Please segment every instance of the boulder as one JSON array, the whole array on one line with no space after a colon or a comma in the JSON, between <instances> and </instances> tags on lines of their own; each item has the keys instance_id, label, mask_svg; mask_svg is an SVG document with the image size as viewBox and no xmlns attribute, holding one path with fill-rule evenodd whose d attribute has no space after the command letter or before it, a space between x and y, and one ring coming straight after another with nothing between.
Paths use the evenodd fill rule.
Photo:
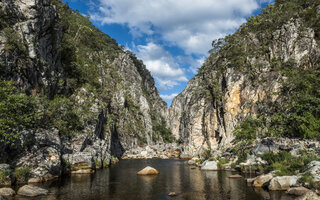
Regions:
<instances>
[{"instance_id":1,"label":"boulder","mask_svg":"<svg viewBox=\"0 0 320 200\"><path fill-rule=\"evenodd\" d=\"M77 173L78 170L80 174L85 172L90 173L95 169L95 163L92 155L88 152L76 152L78 153L70 154L64 154L63 157L64 161L69 165L72 172L73 173Z\"/></svg>"},{"instance_id":2,"label":"boulder","mask_svg":"<svg viewBox=\"0 0 320 200\"><path fill-rule=\"evenodd\" d=\"M139 154L141 154L141 156L145 157L149 154L148 153L147 151L143 151Z\"/></svg>"},{"instance_id":3,"label":"boulder","mask_svg":"<svg viewBox=\"0 0 320 200\"><path fill-rule=\"evenodd\" d=\"M255 178L253 182L253 187L262 187L266 185L273 177L273 175L271 174L267 174L265 175L261 175Z\"/></svg>"},{"instance_id":4,"label":"boulder","mask_svg":"<svg viewBox=\"0 0 320 200\"><path fill-rule=\"evenodd\" d=\"M298 200L320 200L320 198L315 192L311 191L305 194L305 195L298 198Z\"/></svg>"},{"instance_id":5,"label":"boulder","mask_svg":"<svg viewBox=\"0 0 320 200\"><path fill-rule=\"evenodd\" d=\"M275 143L273 138L264 138L266 139L262 139L260 143L257 144L255 148L254 148L252 152L256 155L262 155L269 152L273 152L277 150L277 145Z\"/></svg>"},{"instance_id":6,"label":"boulder","mask_svg":"<svg viewBox=\"0 0 320 200\"><path fill-rule=\"evenodd\" d=\"M182 153L181 155L180 153L180 159L192 159L192 156L191 155Z\"/></svg>"},{"instance_id":7,"label":"boulder","mask_svg":"<svg viewBox=\"0 0 320 200\"><path fill-rule=\"evenodd\" d=\"M0 188L0 196L11 197L15 195L16 194L15 191L11 188Z\"/></svg>"},{"instance_id":8,"label":"boulder","mask_svg":"<svg viewBox=\"0 0 320 200\"><path fill-rule=\"evenodd\" d=\"M143 169L136 174L141 175L156 175L160 173L155 169L149 166L147 166L147 167Z\"/></svg>"},{"instance_id":9,"label":"boulder","mask_svg":"<svg viewBox=\"0 0 320 200\"><path fill-rule=\"evenodd\" d=\"M255 179L256 178L249 178L247 179L246 180L247 184L253 184L253 183Z\"/></svg>"},{"instance_id":10,"label":"boulder","mask_svg":"<svg viewBox=\"0 0 320 200\"><path fill-rule=\"evenodd\" d=\"M18 167L31 168L30 177L34 183L36 181L40 182L44 181L51 180L61 175L62 168L60 159L62 146L58 130L54 129L46 130L40 129L36 131L30 130L25 130L20 133L21 134L20 139L22 144L21 149L23 146L32 144L32 147L28 148L28 151L20 151L23 152L17 156L16 166Z\"/></svg>"},{"instance_id":11,"label":"boulder","mask_svg":"<svg viewBox=\"0 0 320 200\"><path fill-rule=\"evenodd\" d=\"M274 177L270 182L268 189L271 190L288 190L290 187L295 186L296 186L299 178L298 176L282 176L280 177Z\"/></svg>"},{"instance_id":12,"label":"boulder","mask_svg":"<svg viewBox=\"0 0 320 200\"><path fill-rule=\"evenodd\" d=\"M201 170L215 170L213 171L218 170L217 162L213 161L205 161L202 165Z\"/></svg>"},{"instance_id":13,"label":"boulder","mask_svg":"<svg viewBox=\"0 0 320 200\"><path fill-rule=\"evenodd\" d=\"M171 192L167 195L170 196L175 196L178 195L174 192Z\"/></svg>"},{"instance_id":14,"label":"boulder","mask_svg":"<svg viewBox=\"0 0 320 200\"><path fill-rule=\"evenodd\" d=\"M18 195L20 195L30 197L34 197L42 195L47 195L49 193L48 190L35 186L31 185L26 185L18 189Z\"/></svg>"},{"instance_id":15,"label":"boulder","mask_svg":"<svg viewBox=\"0 0 320 200\"><path fill-rule=\"evenodd\" d=\"M287 194L293 195L296 196L302 196L310 192L310 190L304 187L293 187L295 188L291 188L287 190Z\"/></svg>"},{"instance_id":16,"label":"boulder","mask_svg":"<svg viewBox=\"0 0 320 200\"><path fill-rule=\"evenodd\" d=\"M320 180L320 161L313 161L308 164L309 169L305 172L308 173L309 173L313 176L314 180L314 181L319 182Z\"/></svg>"}]
</instances>

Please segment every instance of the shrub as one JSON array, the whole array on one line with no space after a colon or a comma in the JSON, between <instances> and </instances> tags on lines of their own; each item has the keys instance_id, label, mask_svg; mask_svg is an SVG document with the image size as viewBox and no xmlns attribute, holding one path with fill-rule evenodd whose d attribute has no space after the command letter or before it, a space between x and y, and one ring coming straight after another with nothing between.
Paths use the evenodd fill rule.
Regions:
<instances>
[{"instance_id":1,"label":"shrub","mask_svg":"<svg viewBox=\"0 0 320 200\"><path fill-rule=\"evenodd\" d=\"M27 167L23 167L19 168L16 168L14 172L14 176L15 176L17 182L20 183L26 183L30 177L30 175L31 169Z\"/></svg>"},{"instance_id":2,"label":"shrub","mask_svg":"<svg viewBox=\"0 0 320 200\"><path fill-rule=\"evenodd\" d=\"M9 175L10 177L10 171L8 170L4 170L6 171L0 171L0 185L4 184L8 179L10 179Z\"/></svg>"},{"instance_id":3,"label":"shrub","mask_svg":"<svg viewBox=\"0 0 320 200\"><path fill-rule=\"evenodd\" d=\"M266 169L272 171L276 171L276 174L280 176L288 175L292 175L303 172L306 170L309 163L314 160L319 160L319 157L314 154L306 152L302 152L301 151L302 155L297 157L292 155L288 152L284 151L282 151L278 153L277 154L272 152L266 153L262 156L263 160L267 161L269 165Z\"/></svg>"},{"instance_id":4,"label":"shrub","mask_svg":"<svg viewBox=\"0 0 320 200\"><path fill-rule=\"evenodd\" d=\"M18 132L14 130L20 126L27 128L32 128L37 127L38 120L42 117L41 113L39 112L36 99L32 96L27 95L18 91L11 81L6 81L0 80L0 142L9 145L13 145L19 136Z\"/></svg>"}]
</instances>

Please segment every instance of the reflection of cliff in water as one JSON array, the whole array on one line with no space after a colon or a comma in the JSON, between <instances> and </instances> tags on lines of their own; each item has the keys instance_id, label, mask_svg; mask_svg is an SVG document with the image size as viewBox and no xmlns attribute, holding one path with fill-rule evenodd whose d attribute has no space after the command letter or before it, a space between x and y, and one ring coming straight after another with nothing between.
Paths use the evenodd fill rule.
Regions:
<instances>
[{"instance_id":1,"label":"reflection of cliff in water","mask_svg":"<svg viewBox=\"0 0 320 200\"><path fill-rule=\"evenodd\" d=\"M155 159L151 160L123 160L118 164L108 169L100 170L92 175L75 175L60 181L55 182L50 185L41 186L49 188L51 196L36 198L39 200L51 199L64 200L76 200L80 199L85 200L98 200L102 199L115 200L171 200L169 199L181 200L261 200L267 198L272 200L290 200L284 192L273 193L269 193L265 191L256 191L251 187L246 185L245 179L228 179L232 172L217 171L202 171L197 168L193 169L184 160L161 160ZM157 169L161 174L152 176L138 176L136 172L147 166L151 166ZM178 195L172 198L168 196L169 192L174 192Z\"/></svg>"}]
</instances>

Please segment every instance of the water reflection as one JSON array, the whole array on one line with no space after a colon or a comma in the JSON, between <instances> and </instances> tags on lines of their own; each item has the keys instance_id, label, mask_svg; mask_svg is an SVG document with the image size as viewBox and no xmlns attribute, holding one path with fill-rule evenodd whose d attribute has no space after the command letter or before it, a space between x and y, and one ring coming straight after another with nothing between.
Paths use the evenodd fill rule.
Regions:
<instances>
[{"instance_id":1,"label":"water reflection","mask_svg":"<svg viewBox=\"0 0 320 200\"><path fill-rule=\"evenodd\" d=\"M230 172L201 171L197 168L193 169L182 160L123 160L117 165L108 169L98 171L92 175L78 175L64 178L63 180L41 186L46 187L50 190L50 195L46 197L41 197L36 199L43 200L47 199L54 200L102 200L106 199L111 200L145 200L149 199L154 200L247 200L265 199L284 200L288 200L288 197L283 192L277 193L269 193L263 190L255 189L248 187L243 179L229 179ZM136 172L149 165L157 169L161 174L152 176L137 176ZM168 197L169 192L174 192L179 195L173 197ZM21 200L22 198L15 198Z\"/></svg>"}]
</instances>

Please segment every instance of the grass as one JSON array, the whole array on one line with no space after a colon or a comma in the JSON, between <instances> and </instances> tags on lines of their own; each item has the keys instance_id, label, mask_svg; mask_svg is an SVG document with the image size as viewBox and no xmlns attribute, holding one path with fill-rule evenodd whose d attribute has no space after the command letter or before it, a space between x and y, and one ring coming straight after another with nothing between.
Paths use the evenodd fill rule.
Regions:
<instances>
[{"instance_id":1,"label":"grass","mask_svg":"<svg viewBox=\"0 0 320 200\"><path fill-rule=\"evenodd\" d=\"M14 172L14 176L15 176L17 182L20 183L26 183L28 180L30 176L31 169L27 167L23 167L19 168L16 168Z\"/></svg>"}]
</instances>

